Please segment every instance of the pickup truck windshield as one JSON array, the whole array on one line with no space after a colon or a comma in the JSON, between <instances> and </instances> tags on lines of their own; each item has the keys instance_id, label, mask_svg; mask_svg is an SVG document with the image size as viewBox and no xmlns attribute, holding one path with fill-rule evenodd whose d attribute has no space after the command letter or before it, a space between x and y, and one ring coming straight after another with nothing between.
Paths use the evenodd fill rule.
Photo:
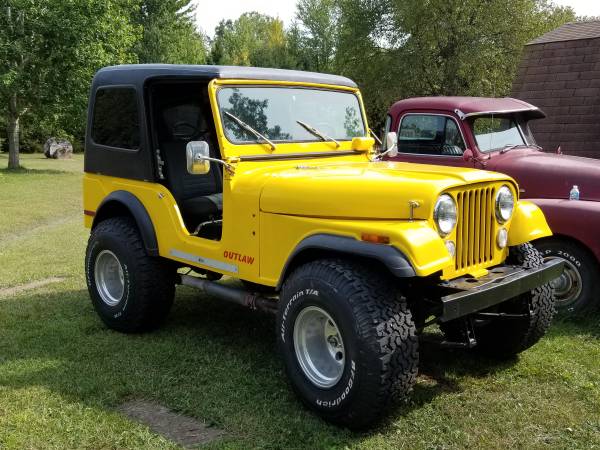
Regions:
<instances>
[{"instance_id":1,"label":"pickup truck windshield","mask_svg":"<svg viewBox=\"0 0 600 450\"><path fill-rule=\"evenodd\" d=\"M218 90L217 97L225 134L229 141L236 144L245 144L259 142L256 136L243 127L230 116L233 115L270 140L276 142L304 142L334 140L350 140L354 137L366 135L365 126L357 96L349 92L319 89L279 87L240 86L242 87L223 87ZM302 124L310 124L309 128Z\"/></svg>"},{"instance_id":2,"label":"pickup truck windshield","mask_svg":"<svg viewBox=\"0 0 600 450\"><path fill-rule=\"evenodd\" d=\"M527 145L517 125L517 121L510 117L481 116L474 119L472 123L473 133L476 139L480 151L484 152L488 152L496 150L500 150L506 147L513 147Z\"/></svg>"}]
</instances>

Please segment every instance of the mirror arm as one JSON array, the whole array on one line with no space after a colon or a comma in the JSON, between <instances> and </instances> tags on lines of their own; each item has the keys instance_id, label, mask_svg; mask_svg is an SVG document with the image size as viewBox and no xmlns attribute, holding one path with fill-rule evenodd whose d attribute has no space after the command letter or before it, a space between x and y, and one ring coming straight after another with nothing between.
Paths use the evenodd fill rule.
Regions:
<instances>
[{"instance_id":1,"label":"mirror arm","mask_svg":"<svg viewBox=\"0 0 600 450\"><path fill-rule=\"evenodd\" d=\"M381 147L382 144L382 142L379 138L373 131L373 130L369 128L369 133L376 141Z\"/></svg>"},{"instance_id":2,"label":"mirror arm","mask_svg":"<svg viewBox=\"0 0 600 450\"><path fill-rule=\"evenodd\" d=\"M199 160L204 160L217 163L222 165L232 174L236 173L235 172L235 167L231 164L227 162L217 158L208 157L204 156L197 156L196 159Z\"/></svg>"},{"instance_id":3,"label":"mirror arm","mask_svg":"<svg viewBox=\"0 0 600 450\"><path fill-rule=\"evenodd\" d=\"M397 145L395 144L390 148L388 149L383 152L376 155L374 159L377 160L379 160L388 153L396 149Z\"/></svg>"}]
</instances>

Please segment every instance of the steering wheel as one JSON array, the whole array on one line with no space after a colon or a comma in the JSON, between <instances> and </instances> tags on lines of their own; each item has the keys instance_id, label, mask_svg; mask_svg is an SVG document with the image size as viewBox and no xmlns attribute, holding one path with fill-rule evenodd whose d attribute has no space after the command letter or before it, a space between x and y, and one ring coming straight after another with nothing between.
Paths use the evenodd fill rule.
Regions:
<instances>
[{"instance_id":1,"label":"steering wheel","mask_svg":"<svg viewBox=\"0 0 600 450\"><path fill-rule=\"evenodd\" d=\"M444 155L456 156L460 156L464 153L463 152L461 148L455 145L445 144L442 145L442 150L441 154Z\"/></svg>"}]
</instances>

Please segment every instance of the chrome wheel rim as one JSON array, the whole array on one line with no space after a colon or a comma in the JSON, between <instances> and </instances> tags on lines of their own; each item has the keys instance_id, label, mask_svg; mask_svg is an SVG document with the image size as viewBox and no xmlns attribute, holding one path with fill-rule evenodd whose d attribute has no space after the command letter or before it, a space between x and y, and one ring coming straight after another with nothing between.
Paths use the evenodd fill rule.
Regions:
<instances>
[{"instance_id":1,"label":"chrome wheel rim","mask_svg":"<svg viewBox=\"0 0 600 450\"><path fill-rule=\"evenodd\" d=\"M551 281L550 284L554 289L556 301L556 305L559 307L566 307L576 302L580 295L582 290L582 279L578 269L571 261L555 256L549 256L544 258L545 261L560 259L565 262L564 271L559 277Z\"/></svg>"},{"instance_id":2,"label":"chrome wheel rim","mask_svg":"<svg viewBox=\"0 0 600 450\"><path fill-rule=\"evenodd\" d=\"M337 325L330 315L320 308L313 305L302 310L295 320L294 329L294 347L297 360L305 376L316 386L322 388L329 388L335 385L341 378L345 368L345 352L342 336Z\"/></svg>"},{"instance_id":3,"label":"chrome wheel rim","mask_svg":"<svg viewBox=\"0 0 600 450\"><path fill-rule=\"evenodd\" d=\"M114 253L108 250L104 250L96 256L94 269L94 273L96 288L103 302L109 306L115 306L121 301L124 291L124 279L123 270L120 262Z\"/></svg>"}]
</instances>

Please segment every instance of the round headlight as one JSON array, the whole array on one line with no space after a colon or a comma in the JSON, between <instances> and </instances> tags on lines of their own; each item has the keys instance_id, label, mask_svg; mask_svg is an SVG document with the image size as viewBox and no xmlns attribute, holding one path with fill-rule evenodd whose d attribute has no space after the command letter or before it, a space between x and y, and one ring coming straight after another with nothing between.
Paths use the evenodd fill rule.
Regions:
<instances>
[{"instance_id":1,"label":"round headlight","mask_svg":"<svg viewBox=\"0 0 600 450\"><path fill-rule=\"evenodd\" d=\"M514 206L514 197L511 190L508 186L504 185L498 191L496 195L496 203L495 207L496 215L498 222L503 223L507 222L511 217L513 212Z\"/></svg>"},{"instance_id":2,"label":"round headlight","mask_svg":"<svg viewBox=\"0 0 600 450\"><path fill-rule=\"evenodd\" d=\"M440 235L444 237L451 233L456 225L457 221L457 208L454 200L449 194L443 194L438 199L434 208L434 219Z\"/></svg>"}]
</instances>

